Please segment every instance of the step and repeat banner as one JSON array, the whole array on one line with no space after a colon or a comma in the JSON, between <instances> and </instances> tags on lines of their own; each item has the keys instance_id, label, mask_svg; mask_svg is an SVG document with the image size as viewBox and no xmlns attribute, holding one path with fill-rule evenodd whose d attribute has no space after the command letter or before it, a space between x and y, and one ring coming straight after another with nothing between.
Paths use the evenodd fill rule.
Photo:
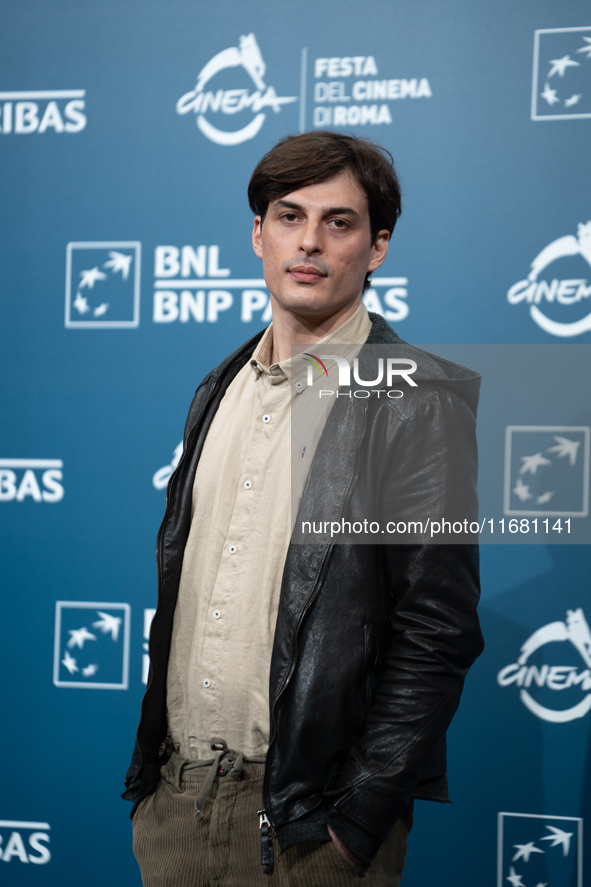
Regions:
<instances>
[{"instance_id":1,"label":"step and repeat banner","mask_svg":"<svg viewBox=\"0 0 591 887\"><path fill-rule=\"evenodd\" d=\"M188 0L58 0L3 0L0 42L1 284L0 563L4 765L0 803L0 877L6 885L141 885L131 848L130 807L120 800L149 664L146 644L156 603L155 536L164 509L166 483L180 457L183 424L193 392L209 368L270 321L269 293L249 241L252 221L245 193L252 168L279 137L320 128L368 136L391 150L401 177L405 207L387 259L364 298L370 310L382 314L403 338L461 360L451 345L473 346L465 362L483 372L481 441L485 530L496 544L482 546L482 623L488 647L470 674L461 706L449 734L451 805L418 804L405 878L409 884L582 887L591 793L591 598L588 524L591 312L591 6L587 0L494 3L326 0L195 3Z\"/></svg>"}]
</instances>

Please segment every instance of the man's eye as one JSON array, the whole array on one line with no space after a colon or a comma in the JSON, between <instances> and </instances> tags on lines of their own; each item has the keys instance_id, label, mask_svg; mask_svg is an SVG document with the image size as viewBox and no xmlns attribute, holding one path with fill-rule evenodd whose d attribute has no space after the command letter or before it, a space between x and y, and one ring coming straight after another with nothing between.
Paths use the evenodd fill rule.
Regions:
<instances>
[{"instance_id":1,"label":"man's eye","mask_svg":"<svg viewBox=\"0 0 591 887\"><path fill-rule=\"evenodd\" d=\"M334 219L333 221L332 219L332 224L337 228L342 229L348 227L348 223L345 220L341 219Z\"/></svg>"},{"instance_id":2,"label":"man's eye","mask_svg":"<svg viewBox=\"0 0 591 887\"><path fill-rule=\"evenodd\" d=\"M289 221L293 221L297 219L297 217L295 213L287 213L283 215L283 219L289 222Z\"/></svg>"}]
</instances>

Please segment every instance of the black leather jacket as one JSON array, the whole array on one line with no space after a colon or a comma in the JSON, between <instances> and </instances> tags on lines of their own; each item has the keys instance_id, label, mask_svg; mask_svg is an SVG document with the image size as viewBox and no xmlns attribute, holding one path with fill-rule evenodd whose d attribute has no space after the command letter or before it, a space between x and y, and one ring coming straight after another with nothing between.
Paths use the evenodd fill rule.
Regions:
<instances>
[{"instance_id":1,"label":"black leather jacket","mask_svg":"<svg viewBox=\"0 0 591 887\"><path fill-rule=\"evenodd\" d=\"M478 548L471 544L336 544L330 538L316 544L290 544L285 564L270 672L270 744L265 768L264 805L282 850L300 842L327 839L327 822L356 857L369 862L412 797L447 801L445 734L458 705L466 672L483 647L476 609L479 593ZM430 517L475 516L475 417L480 377L471 371L403 343L382 318L373 314L368 344L388 345L392 354L417 360L419 385L397 400L340 398L332 410L314 458L297 520L314 519L319 507L333 516L373 508L361 478L369 463L383 467L380 484L386 511L404 502L408 513L420 492L421 513ZM124 797L137 802L155 788L166 754L162 750L167 731L166 682L173 621L185 544L189 532L193 481L206 434L225 390L250 357L262 333L257 335L211 372L198 387L187 420L183 457L169 482L166 511L157 540L159 595L150 638L150 672Z\"/></svg>"}]
</instances>

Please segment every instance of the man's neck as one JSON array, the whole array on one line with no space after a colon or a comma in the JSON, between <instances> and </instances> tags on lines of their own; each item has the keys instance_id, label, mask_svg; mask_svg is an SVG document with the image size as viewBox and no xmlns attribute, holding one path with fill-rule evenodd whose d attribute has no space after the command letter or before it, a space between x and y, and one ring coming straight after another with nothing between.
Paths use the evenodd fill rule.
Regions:
<instances>
[{"instance_id":1,"label":"man's neck","mask_svg":"<svg viewBox=\"0 0 591 887\"><path fill-rule=\"evenodd\" d=\"M273 299L273 345L271 363L278 363L291 357L333 332L341 326L355 313L361 302L361 296L353 303L345 306L332 314L320 317L312 315L301 315L282 309Z\"/></svg>"}]
</instances>

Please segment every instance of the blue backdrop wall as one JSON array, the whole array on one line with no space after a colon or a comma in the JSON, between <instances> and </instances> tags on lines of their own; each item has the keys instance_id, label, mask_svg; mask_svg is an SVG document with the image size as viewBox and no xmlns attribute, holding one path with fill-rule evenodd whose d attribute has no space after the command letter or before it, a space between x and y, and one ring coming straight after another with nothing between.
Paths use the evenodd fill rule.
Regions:
<instances>
[{"instance_id":1,"label":"blue backdrop wall","mask_svg":"<svg viewBox=\"0 0 591 887\"><path fill-rule=\"evenodd\" d=\"M57 0L3 0L0 36L1 375L0 484L2 615L0 619L4 761L0 806L0 875L8 885L140 885L132 850L129 808L118 797L130 755L147 666L146 642L156 597L154 541L190 398L206 370L268 322L268 292L250 245L251 216L245 194L250 172L263 153L284 134L321 127L367 135L391 149L403 182L405 208L387 260L366 299L410 342L559 344L573 348L591 342L591 219L589 141L591 126L591 4L582 0L500 0L496 3L324 0L195 3L188 0ZM515 544L483 548L483 623L488 649L473 669L449 738L452 806L418 804L405 883L583 887L584 819L590 812L591 601L589 545ZM580 392L579 410L566 414L559 396L511 401L499 432L499 453L489 478L500 517L523 514L511 463L534 450L578 472L570 501L556 512L540 487L526 513L541 520L588 519L590 424L588 374L563 381Z\"/></svg>"}]
</instances>

